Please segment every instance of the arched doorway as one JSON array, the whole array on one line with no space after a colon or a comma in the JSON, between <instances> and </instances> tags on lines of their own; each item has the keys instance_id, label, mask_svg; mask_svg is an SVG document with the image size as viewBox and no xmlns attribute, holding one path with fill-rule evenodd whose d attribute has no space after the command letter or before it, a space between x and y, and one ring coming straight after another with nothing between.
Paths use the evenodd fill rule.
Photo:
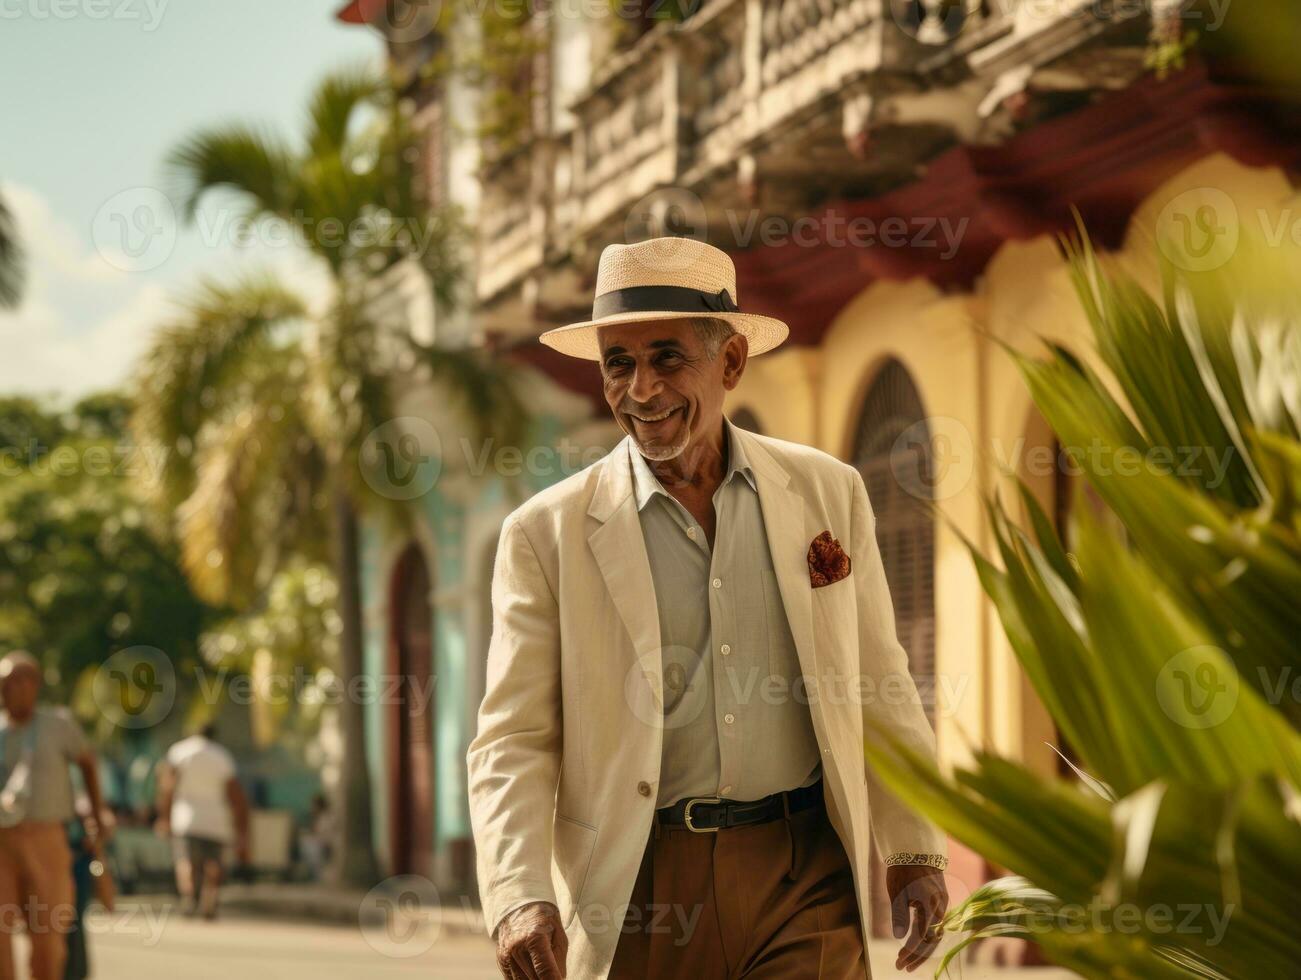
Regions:
<instances>
[{"instance_id":1,"label":"arched doorway","mask_svg":"<svg viewBox=\"0 0 1301 980\"><path fill-rule=\"evenodd\" d=\"M881 368L864 398L854 436L851 461L863 476L876 519L877 538L894 607L897 635L909 658L909 666L928 718L934 725L935 697L935 619L934 570L935 530L930 505L934 486L930 434L920 396L907 370L899 361L891 359Z\"/></svg>"},{"instance_id":2,"label":"arched doorway","mask_svg":"<svg viewBox=\"0 0 1301 980\"><path fill-rule=\"evenodd\" d=\"M919 393L904 365L892 358L881 367L865 395L852 437L851 463L862 473L876 520L876 534L895 613L897 637L909 656L909 668L929 720L934 724L935 661L934 522L928 507L933 489L930 434ZM873 881L873 930L878 939L889 937L891 916L883 858L873 841L870 858Z\"/></svg>"},{"instance_id":3,"label":"arched doorway","mask_svg":"<svg viewBox=\"0 0 1301 980\"><path fill-rule=\"evenodd\" d=\"M394 567L390 584L390 637L389 678L380 686L389 706L388 717L390 772L390 833L393 873L431 877L434 840L434 688L431 579L422 548L413 543L404 551Z\"/></svg>"}]
</instances>

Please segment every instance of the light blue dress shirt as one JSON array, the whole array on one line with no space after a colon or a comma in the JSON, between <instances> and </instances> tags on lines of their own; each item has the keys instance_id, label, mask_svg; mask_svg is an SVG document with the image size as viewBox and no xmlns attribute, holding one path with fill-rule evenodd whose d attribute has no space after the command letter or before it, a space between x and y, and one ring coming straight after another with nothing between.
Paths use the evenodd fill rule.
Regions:
<instances>
[{"instance_id":1,"label":"light blue dress shirt","mask_svg":"<svg viewBox=\"0 0 1301 980\"><path fill-rule=\"evenodd\" d=\"M662 762L657 806L667 806L685 797L718 797L747 801L814 782L820 774L819 753L797 653L773 569L755 476L729 421L724 421L729 456L726 473L712 500L716 517L714 548L687 509L665 490L633 443L631 454L636 501L651 570L660 625L665 717Z\"/></svg>"}]
</instances>

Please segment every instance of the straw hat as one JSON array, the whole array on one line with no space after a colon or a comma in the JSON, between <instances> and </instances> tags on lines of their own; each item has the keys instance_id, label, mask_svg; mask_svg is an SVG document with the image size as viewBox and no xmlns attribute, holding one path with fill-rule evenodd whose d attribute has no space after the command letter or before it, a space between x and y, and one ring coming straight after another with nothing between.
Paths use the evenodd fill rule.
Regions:
<instances>
[{"instance_id":1,"label":"straw hat","mask_svg":"<svg viewBox=\"0 0 1301 980\"><path fill-rule=\"evenodd\" d=\"M735 267L730 257L719 249L691 238L661 237L630 245L612 244L605 248L600 257L591 319L548 330L540 335L541 342L567 355L599 361L598 328L610 324L678 319L705 315L723 320L749 339L749 355L757 355L778 346L788 335L788 325L775 318L738 311Z\"/></svg>"}]
</instances>

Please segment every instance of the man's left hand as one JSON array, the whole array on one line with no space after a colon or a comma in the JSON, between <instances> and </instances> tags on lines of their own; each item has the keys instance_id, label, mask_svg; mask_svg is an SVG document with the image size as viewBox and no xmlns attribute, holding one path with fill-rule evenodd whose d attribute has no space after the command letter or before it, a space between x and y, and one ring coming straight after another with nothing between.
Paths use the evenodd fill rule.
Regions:
<instances>
[{"instance_id":1,"label":"man's left hand","mask_svg":"<svg viewBox=\"0 0 1301 980\"><path fill-rule=\"evenodd\" d=\"M941 923L948 906L948 896L943 874L939 869L923 865L895 865L887 868L886 883L891 902L893 934L896 939L907 938L896 960L896 969L913 971L927 959L939 944L941 933Z\"/></svg>"}]
</instances>

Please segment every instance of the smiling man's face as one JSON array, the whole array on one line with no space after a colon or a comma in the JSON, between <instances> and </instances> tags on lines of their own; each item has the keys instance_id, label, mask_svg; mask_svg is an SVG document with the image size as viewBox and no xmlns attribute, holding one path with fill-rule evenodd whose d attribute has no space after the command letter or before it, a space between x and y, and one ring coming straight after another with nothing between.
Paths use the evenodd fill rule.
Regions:
<instances>
[{"instance_id":1,"label":"smiling man's face","mask_svg":"<svg viewBox=\"0 0 1301 980\"><path fill-rule=\"evenodd\" d=\"M643 456L654 461L675 458L691 447L721 433L724 395L738 383L746 361L747 340L738 334L727 339L713 358L691 319L608 325L598 330L605 397L619 426L632 436Z\"/></svg>"}]
</instances>

